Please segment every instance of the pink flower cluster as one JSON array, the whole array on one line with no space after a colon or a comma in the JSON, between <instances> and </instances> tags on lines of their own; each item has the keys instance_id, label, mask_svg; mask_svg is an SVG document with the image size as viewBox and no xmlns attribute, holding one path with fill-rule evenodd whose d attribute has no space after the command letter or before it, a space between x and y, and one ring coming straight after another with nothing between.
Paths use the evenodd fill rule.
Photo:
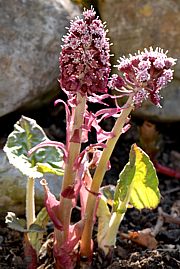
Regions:
<instances>
[{"instance_id":1,"label":"pink flower cluster","mask_svg":"<svg viewBox=\"0 0 180 269\"><path fill-rule=\"evenodd\" d=\"M109 52L110 52L108 39L106 37L106 32L102 23L101 20L95 17L96 13L92 8L83 12L84 19L76 18L76 20L71 22L68 34L63 39L64 43L60 56L59 60L60 64L60 84L62 89L68 93L74 94L78 92L82 95L96 93L103 93L107 91L107 84L110 71L110 65L109 61L110 57Z\"/></svg>"},{"instance_id":2,"label":"pink flower cluster","mask_svg":"<svg viewBox=\"0 0 180 269\"><path fill-rule=\"evenodd\" d=\"M166 86L168 82L170 82L173 78L173 70L170 68L177 63L175 59L167 57L167 52L164 53L162 49L156 48L154 51L152 47L148 50L146 49L142 52L138 52L138 54L133 55L129 55L129 58L124 57L120 58L118 68L123 74L123 83L121 78L118 76L112 78L110 85L112 88L115 84L117 89L121 89L122 86L129 90L129 93L134 93L133 99L135 106L141 106L142 101L149 98L151 102L160 107L160 101L161 97L160 94L160 90Z\"/></svg>"}]
</instances>

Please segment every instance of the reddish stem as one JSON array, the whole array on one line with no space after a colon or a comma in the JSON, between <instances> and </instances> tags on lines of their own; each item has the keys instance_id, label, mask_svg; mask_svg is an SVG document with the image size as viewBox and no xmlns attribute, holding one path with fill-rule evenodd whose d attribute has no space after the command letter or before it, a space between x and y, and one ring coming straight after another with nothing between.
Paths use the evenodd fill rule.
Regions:
<instances>
[{"instance_id":1,"label":"reddish stem","mask_svg":"<svg viewBox=\"0 0 180 269\"><path fill-rule=\"evenodd\" d=\"M153 161L155 167L157 172L165 175L179 179L180 179L180 172L173 169L160 164L156 161Z\"/></svg>"}]
</instances>

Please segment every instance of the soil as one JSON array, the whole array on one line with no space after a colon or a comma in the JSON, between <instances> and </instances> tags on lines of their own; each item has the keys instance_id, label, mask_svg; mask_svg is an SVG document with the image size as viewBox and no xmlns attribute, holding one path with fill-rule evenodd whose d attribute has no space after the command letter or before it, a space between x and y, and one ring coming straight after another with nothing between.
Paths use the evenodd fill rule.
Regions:
<instances>
[{"instance_id":1,"label":"soil","mask_svg":"<svg viewBox=\"0 0 180 269\"><path fill-rule=\"evenodd\" d=\"M133 208L129 208L120 226L116 246L108 257L105 257L102 252L98 249L96 239L97 227L95 224L93 236L95 244L94 245L93 261L91 268L96 269L102 268L115 269L120 268L125 269L129 268L136 269L176 269L180 268L180 231L179 227L180 213L180 190L179 179L174 176L165 175L159 172L159 186L161 193L161 201L158 207L153 211L145 209L140 212ZM152 131L153 127L156 132L152 132L151 142L147 142L146 132L143 132L144 120L131 119L132 128L125 134L121 138L111 158L112 169L107 173L103 184L115 184L119 173L128 159L128 155L131 144L135 142L145 147L148 143L153 142L147 150L162 166L169 167L176 171L180 171L179 153L180 149L178 127L178 123L149 123L145 122ZM25 115L36 119L39 124L43 127L50 139L53 139L65 142L65 129L64 110L62 106L54 109L53 102L50 106L34 111L20 111L0 119L1 126L7 126L0 130L0 143L2 148L8 135L13 130L13 125L19 118L22 113ZM8 228L4 221L5 214L0 214L0 269L8 269L6 268L22 269L27 268L27 261L24 254L23 245L23 234ZM156 240L157 245L153 247L142 246L133 240L133 236L138 234L140 231L146 231L150 239ZM47 265L41 268L49 269L53 267L52 251L50 254L44 257L39 263ZM74 221L78 218L79 212L74 208L72 217ZM106 121L104 127L108 130L112 125L112 121ZM47 231L47 235L51 233L53 228L50 222ZM152 233L157 228L155 236L153 238ZM91 140L94 140L93 135Z\"/></svg>"}]
</instances>

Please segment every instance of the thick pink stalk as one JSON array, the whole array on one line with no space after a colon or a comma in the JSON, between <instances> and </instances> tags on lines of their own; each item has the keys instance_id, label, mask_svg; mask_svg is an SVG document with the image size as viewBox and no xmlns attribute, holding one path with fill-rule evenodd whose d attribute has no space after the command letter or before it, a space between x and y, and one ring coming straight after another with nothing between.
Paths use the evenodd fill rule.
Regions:
<instances>
[{"instance_id":1,"label":"thick pink stalk","mask_svg":"<svg viewBox=\"0 0 180 269\"><path fill-rule=\"evenodd\" d=\"M81 146L82 125L84 121L84 115L86 104L86 96L82 96L78 92L77 97L77 105L74 112L73 126L72 127L70 141L69 146L68 155L65 167L65 171L63 181L62 189L60 194L60 199L59 214L58 218L59 218L63 226L63 231L58 231L60 230L55 229L55 241L54 245L56 249L60 248L61 245L68 239L69 231L70 220L72 207L72 200L67 198L64 198L61 194L64 190L65 190L70 186L74 187L73 186L75 182L76 172L74 169L74 165L76 157L79 155ZM74 135L73 134L77 132L78 129L78 137L77 142Z\"/></svg>"}]
</instances>

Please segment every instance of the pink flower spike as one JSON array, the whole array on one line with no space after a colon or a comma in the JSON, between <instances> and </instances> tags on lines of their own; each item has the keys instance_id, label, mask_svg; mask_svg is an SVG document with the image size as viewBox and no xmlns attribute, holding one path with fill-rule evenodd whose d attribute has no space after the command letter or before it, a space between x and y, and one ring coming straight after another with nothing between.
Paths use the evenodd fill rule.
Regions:
<instances>
[{"instance_id":1,"label":"pink flower spike","mask_svg":"<svg viewBox=\"0 0 180 269\"><path fill-rule=\"evenodd\" d=\"M62 49L59 59L60 67L60 78L59 80L61 88L67 93L68 97L73 94L76 95L78 91L82 96L86 95L90 95L94 93L107 93L107 87L108 79L110 71L110 48L108 39L106 37L106 32L103 24L99 18L95 18L96 12L92 9L83 12L83 19L77 18L71 22L68 34L63 39L64 43Z\"/></svg>"}]
</instances>

